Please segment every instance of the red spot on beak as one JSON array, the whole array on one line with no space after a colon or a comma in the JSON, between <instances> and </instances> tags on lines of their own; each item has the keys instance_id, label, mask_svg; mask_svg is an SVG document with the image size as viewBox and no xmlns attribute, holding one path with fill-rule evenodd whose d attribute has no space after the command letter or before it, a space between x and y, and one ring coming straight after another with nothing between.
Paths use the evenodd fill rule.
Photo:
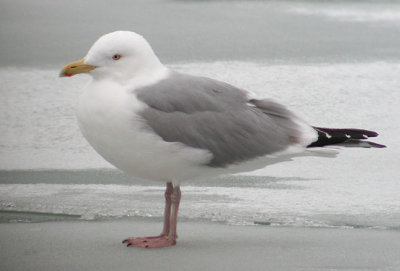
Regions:
<instances>
[{"instance_id":1,"label":"red spot on beak","mask_svg":"<svg viewBox=\"0 0 400 271\"><path fill-rule=\"evenodd\" d=\"M71 77L73 75L69 73L67 74L66 75L66 76Z\"/></svg>"}]
</instances>

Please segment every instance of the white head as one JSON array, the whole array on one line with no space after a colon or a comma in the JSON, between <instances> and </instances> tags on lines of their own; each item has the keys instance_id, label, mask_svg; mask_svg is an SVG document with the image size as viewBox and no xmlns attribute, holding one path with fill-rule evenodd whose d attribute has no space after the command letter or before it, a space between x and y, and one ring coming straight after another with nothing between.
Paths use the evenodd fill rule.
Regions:
<instances>
[{"instance_id":1,"label":"white head","mask_svg":"<svg viewBox=\"0 0 400 271\"><path fill-rule=\"evenodd\" d=\"M68 64L61 71L60 76L71 76L80 73L89 73L96 79L107 78L111 78L115 80L125 81L141 74L155 72L164 67L160 62L147 41L141 36L133 32L125 31L117 31L102 36L94 43L86 55L82 60Z\"/></svg>"}]
</instances>

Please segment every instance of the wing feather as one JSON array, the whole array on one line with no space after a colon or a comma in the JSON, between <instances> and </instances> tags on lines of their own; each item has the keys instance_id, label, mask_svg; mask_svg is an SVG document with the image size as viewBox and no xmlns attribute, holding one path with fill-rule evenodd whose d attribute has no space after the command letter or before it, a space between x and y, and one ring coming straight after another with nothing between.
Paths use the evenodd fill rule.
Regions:
<instances>
[{"instance_id":1,"label":"wing feather","mask_svg":"<svg viewBox=\"0 0 400 271\"><path fill-rule=\"evenodd\" d=\"M179 142L187 146L208 150L214 155L208 166L221 167L277 152L283 150L293 143L293 132L295 124L291 119L291 115L282 105L266 100L248 100L246 92L225 83L206 78L175 73L154 85L134 91L138 98L149 106L139 114L144 118L146 125L167 142ZM250 107L249 103L255 105Z\"/></svg>"}]
</instances>

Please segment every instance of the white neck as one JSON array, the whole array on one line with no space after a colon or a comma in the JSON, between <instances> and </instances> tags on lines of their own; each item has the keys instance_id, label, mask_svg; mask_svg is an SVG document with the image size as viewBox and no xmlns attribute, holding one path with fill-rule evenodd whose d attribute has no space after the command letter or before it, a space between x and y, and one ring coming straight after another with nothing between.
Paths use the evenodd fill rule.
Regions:
<instances>
[{"instance_id":1,"label":"white neck","mask_svg":"<svg viewBox=\"0 0 400 271\"><path fill-rule=\"evenodd\" d=\"M157 82L168 77L171 71L166 67L162 65L156 68L146 69L141 69L139 73L138 73L124 84L126 86L127 86L131 89L135 89L156 83Z\"/></svg>"}]
</instances>

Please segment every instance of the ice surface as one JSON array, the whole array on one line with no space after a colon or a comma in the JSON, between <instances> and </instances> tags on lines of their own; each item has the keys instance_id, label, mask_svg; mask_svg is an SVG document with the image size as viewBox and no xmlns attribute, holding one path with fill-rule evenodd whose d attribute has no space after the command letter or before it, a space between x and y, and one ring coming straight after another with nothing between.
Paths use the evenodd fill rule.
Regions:
<instances>
[{"instance_id":1,"label":"ice surface","mask_svg":"<svg viewBox=\"0 0 400 271\"><path fill-rule=\"evenodd\" d=\"M364 271L398 271L400 267L398 252L400 248L400 237L399 232L367 230L289 228L253 227L231 227L214 223L192 223L184 222L179 224L179 237L177 246L163 249L150 250L137 248L128 248L121 244L121 240L133 235L139 236L152 234L160 232L160 224L150 220L140 221L130 219L99 222L62 222L23 224L3 224L0 234L0 258L0 269L23 271L62 270L108 271L113 270L152 270L231 271L254 270L277 271L325 271L329 270Z\"/></svg>"},{"instance_id":2,"label":"ice surface","mask_svg":"<svg viewBox=\"0 0 400 271\"><path fill-rule=\"evenodd\" d=\"M400 24L400 5L395 1L133 1L116 0L111 9L94 1L71 0L68 5L61 1L6 1L1 5L2 26L0 30L0 171L0 187L0 210L12 211L0 214L0 219L11 221L63 220L73 214L86 221L129 216L152 217L161 221L163 206L162 186L142 181L106 170L113 168L94 152L81 136L75 120L74 110L81 87L88 82L89 77L58 78L59 69L67 62L81 58L95 39L101 34L118 29L134 30L147 37L164 63L179 71L208 76L225 81L284 103L310 123L317 126L366 128L380 132L377 142L387 145L388 149L338 149L339 155L335 158L304 157L239 176L188 184L184 186L181 219L216 221L232 224L255 224L324 227L357 227L396 229L400 228L399 169L400 144L398 140L400 108L400 53L398 29Z\"/></svg>"},{"instance_id":3,"label":"ice surface","mask_svg":"<svg viewBox=\"0 0 400 271\"><path fill-rule=\"evenodd\" d=\"M85 55L90 45L102 34L117 30L133 30L146 36L154 47L157 53L164 62L188 61L190 62L224 60L296 61L302 63L312 61L332 62L376 60L400 61L400 38L398 34L400 5L398 1L314 1L289 0L283 1L192 1L138 0L134 1L114 0L112 8L95 0L82 1L78 0L70 0L68 6L62 1L53 1L49 2L25 0L2 0L0 15L3 24L0 30L0 66L16 65L21 66L42 67L47 65L62 66L70 61L79 59Z\"/></svg>"},{"instance_id":4,"label":"ice surface","mask_svg":"<svg viewBox=\"0 0 400 271\"><path fill-rule=\"evenodd\" d=\"M186 184L182 188L183 197L180 212L180 219L215 221L236 225L268 224L274 226L341 227L388 229L400 230L400 205L398 199L399 184L389 180L380 184L373 180L368 181L358 180L348 181L325 179L304 179L291 177L243 176L238 175L224 177L202 183L195 182ZM123 184L118 174L107 173L110 178L108 184L48 184L53 179L46 177L47 183L27 184L0 184L0 209L16 212L0 214L4 223L15 221L15 215L19 212L24 212L26 222L35 221L45 213L58 215L53 218L49 216L48 220L63 220L63 214L66 220L72 218L84 220L93 220L128 217L153 217L161 221L164 203L164 187L156 183L147 183L131 185ZM79 174L82 178L81 182L90 182L94 175L86 172ZM121 184L111 184L113 180ZM52 173L57 176L57 172Z\"/></svg>"},{"instance_id":5,"label":"ice surface","mask_svg":"<svg viewBox=\"0 0 400 271\"><path fill-rule=\"evenodd\" d=\"M319 2L295 4L287 10L287 12L306 16L320 16L332 20L344 22L372 22L370 23L383 22L394 23L400 26L400 7L394 5L390 1L370 2L372 1L355 2L349 1L345 4L341 1L335 1L330 3L326 2Z\"/></svg>"}]
</instances>

